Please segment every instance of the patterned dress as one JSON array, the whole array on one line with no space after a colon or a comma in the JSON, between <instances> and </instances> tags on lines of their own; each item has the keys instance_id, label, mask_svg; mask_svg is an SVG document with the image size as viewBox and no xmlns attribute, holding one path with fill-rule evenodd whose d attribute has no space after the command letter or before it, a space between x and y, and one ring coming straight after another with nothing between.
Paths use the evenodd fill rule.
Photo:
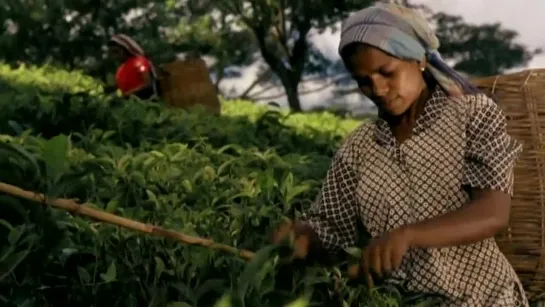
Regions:
<instances>
[{"instance_id":1,"label":"patterned dress","mask_svg":"<svg viewBox=\"0 0 545 307\"><path fill-rule=\"evenodd\" d=\"M412 136L399 145L386 122L381 119L364 123L348 137L334 158L316 202L303 216L302 220L315 230L324 246L332 253L355 244L357 221L361 221L369 233L375 237L401 226L432 218L460 208L470 200L468 192L463 186L500 190L513 195L513 166L522 149L521 145L506 133L506 119L496 103L483 94L469 95L459 98L449 97L438 87L427 102L414 127ZM475 244L440 248L411 248L403 259L401 267L390 274L389 280L403 284L411 292L438 294L445 297L442 306L494 307L503 306L529 306L524 291L515 272L499 249L494 239L490 238Z\"/></svg>"}]
</instances>

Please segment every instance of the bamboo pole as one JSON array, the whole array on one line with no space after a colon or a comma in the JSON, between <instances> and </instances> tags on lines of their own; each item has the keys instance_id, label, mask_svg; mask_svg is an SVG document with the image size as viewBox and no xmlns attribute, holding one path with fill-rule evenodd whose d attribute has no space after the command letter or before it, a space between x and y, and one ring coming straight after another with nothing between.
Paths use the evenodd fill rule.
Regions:
<instances>
[{"instance_id":1,"label":"bamboo pole","mask_svg":"<svg viewBox=\"0 0 545 307\"><path fill-rule=\"evenodd\" d=\"M246 260L251 260L255 254L251 251L247 250L240 250L234 247L228 245L217 243L209 239L192 236L166 229L153 225L125 218L93 208L88 203L80 204L70 199L48 199L44 194L27 191L16 186L0 182L0 191L8 194L14 196L68 211L74 214L86 216L105 223L111 224L145 233L173 239L185 244L193 245L197 245L233 254L238 256Z\"/></svg>"}]
</instances>

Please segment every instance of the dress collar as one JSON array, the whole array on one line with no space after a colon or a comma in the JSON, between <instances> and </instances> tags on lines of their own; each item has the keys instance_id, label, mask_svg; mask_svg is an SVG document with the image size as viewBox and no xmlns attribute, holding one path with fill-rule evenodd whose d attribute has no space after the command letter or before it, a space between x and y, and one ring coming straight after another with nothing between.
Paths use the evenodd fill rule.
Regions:
<instances>
[{"instance_id":1,"label":"dress collar","mask_svg":"<svg viewBox=\"0 0 545 307\"><path fill-rule=\"evenodd\" d=\"M441 114L445 103L448 99L448 97L441 87L437 86L430 97L425 103L424 109L417 119L413 131L412 135L415 136L421 133L430 127L437 119ZM379 117L375 121L375 130L374 137L376 142L380 145L386 147L394 147L396 144L396 140L387 121Z\"/></svg>"}]
</instances>

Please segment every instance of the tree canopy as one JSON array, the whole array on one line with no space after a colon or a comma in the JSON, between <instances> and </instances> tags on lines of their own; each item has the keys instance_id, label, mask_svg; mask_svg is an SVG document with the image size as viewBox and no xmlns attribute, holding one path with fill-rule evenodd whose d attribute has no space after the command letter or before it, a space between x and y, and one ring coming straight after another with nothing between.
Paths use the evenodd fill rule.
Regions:
<instances>
[{"instance_id":1,"label":"tree canopy","mask_svg":"<svg viewBox=\"0 0 545 307\"><path fill-rule=\"evenodd\" d=\"M172 0L162 1L138 0L102 0L98 6L95 1L83 0L61 1L35 0L3 1L0 5L0 22L3 26L3 34L0 38L0 60L10 63L24 62L36 64L52 63L72 69L80 69L104 79L114 65L105 55L105 46L109 37L117 32L133 36L156 62L163 63L171 61L180 53L192 51L213 59L210 69L215 76L217 87L224 79L240 76L243 68L251 64L263 63L256 81L241 93L242 98L252 98L250 94L257 85L282 88L292 111L301 111L300 84L306 80L321 81L325 88L336 85L346 72L338 59L326 57L313 43L312 28L318 33L328 30L337 31L341 20L351 12L373 4L373 0L303 0L299 1L277 0ZM455 69L473 76L498 74L507 69L525 65L539 50L531 50L516 41L518 35L515 31L503 28L499 23L475 25L466 23L460 16L454 16L441 12L432 12L427 8L421 7L436 27L444 59L453 61Z\"/></svg>"}]
</instances>

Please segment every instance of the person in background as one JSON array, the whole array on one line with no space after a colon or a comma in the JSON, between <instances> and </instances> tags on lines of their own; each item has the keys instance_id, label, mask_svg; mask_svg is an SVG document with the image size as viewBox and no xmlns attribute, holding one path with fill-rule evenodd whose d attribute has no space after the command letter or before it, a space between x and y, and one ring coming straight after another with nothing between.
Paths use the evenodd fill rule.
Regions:
<instances>
[{"instance_id":1,"label":"person in background","mask_svg":"<svg viewBox=\"0 0 545 307\"><path fill-rule=\"evenodd\" d=\"M128 36L123 34L117 34L112 37L108 44L108 50L111 57L123 63L118 67L115 78L117 87L122 93L125 98L132 95L144 100L149 99L159 94L158 89L157 74L154 66L151 61L147 58L144 51L137 42Z\"/></svg>"},{"instance_id":2,"label":"person in background","mask_svg":"<svg viewBox=\"0 0 545 307\"><path fill-rule=\"evenodd\" d=\"M358 274L367 278L371 285L377 276L387 283L399 286L409 293L437 295L442 299L441 306L502 307L530 306L517 274L497 245L494 236L508 224L514 178L513 168L523 146L506 133L506 117L495 102L472 85L444 63L438 52L439 41L424 18L415 11L398 5L390 4L370 7L354 13L343 22L339 50L342 59L363 93L377 105L380 114L376 120L365 122L349 136L334 157L316 201L301 218L281 225L273 234L273 243L279 243L294 235L296 258L311 259L329 258L356 244L357 225L361 223L372 237L370 243L363 248Z\"/></svg>"}]
</instances>

